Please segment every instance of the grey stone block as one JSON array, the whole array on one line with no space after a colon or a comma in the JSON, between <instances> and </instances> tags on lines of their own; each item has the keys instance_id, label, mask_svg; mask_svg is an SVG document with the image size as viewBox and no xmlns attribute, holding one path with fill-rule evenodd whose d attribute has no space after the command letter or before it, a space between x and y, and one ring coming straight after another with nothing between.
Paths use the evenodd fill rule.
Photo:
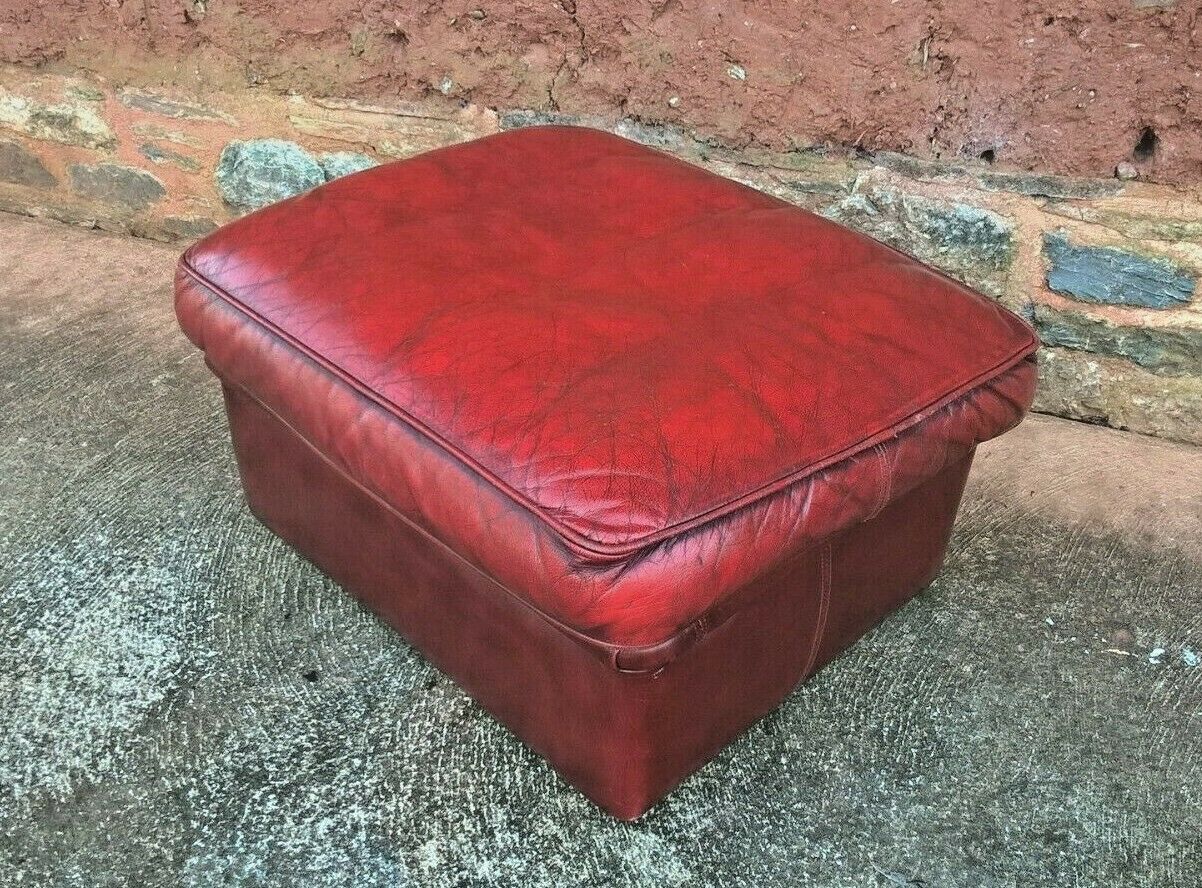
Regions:
<instances>
[{"instance_id":1,"label":"grey stone block","mask_svg":"<svg viewBox=\"0 0 1202 888\"><path fill-rule=\"evenodd\" d=\"M1044 234L1043 251L1049 263L1047 281L1050 289L1083 301L1102 304L1129 305L1160 309L1176 307L1189 302L1193 297L1196 285L1195 276L1166 259L1146 257L1129 251L1110 247L1081 246L1071 243L1063 232L1050 232Z\"/></svg>"},{"instance_id":2,"label":"grey stone block","mask_svg":"<svg viewBox=\"0 0 1202 888\"><path fill-rule=\"evenodd\" d=\"M1041 350L1039 357L1040 376L1034 410L1190 443L1202 446L1202 377L1192 375L1166 376L1141 367L1128 360L1074 349L1049 346Z\"/></svg>"},{"instance_id":3,"label":"grey stone block","mask_svg":"<svg viewBox=\"0 0 1202 888\"><path fill-rule=\"evenodd\" d=\"M533 110L511 110L501 113L499 120L499 125L502 130L544 125L579 125L583 122L581 117L557 112L548 112Z\"/></svg>"},{"instance_id":4,"label":"grey stone block","mask_svg":"<svg viewBox=\"0 0 1202 888\"><path fill-rule=\"evenodd\" d=\"M1075 178L1018 171L1002 171L940 161L927 160L893 152L878 152L871 156L874 163L920 181L943 182L966 181L988 191L1012 193L1035 197L1048 197L1060 199L1096 199L1121 194L1125 184L1115 180Z\"/></svg>"},{"instance_id":5,"label":"grey stone block","mask_svg":"<svg viewBox=\"0 0 1202 888\"><path fill-rule=\"evenodd\" d=\"M80 196L110 205L114 205L136 211L144 209L166 196L166 189L158 179L146 171L117 164L98 164L94 165L76 164L69 169L73 191Z\"/></svg>"},{"instance_id":6,"label":"grey stone block","mask_svg":"<svg viewBox=\"0 0 1202 888\"><path fill-rule=\"evenodd\" d=\"M166 217L160 221L160 226L165 234L181 240L194 240L211 232L218 227L216 222L207 218L177 217Z\"/></svg>"},{"instance_id":7,"label":"grey stone block","mask_svg":"<svg viewBox=\"0 0 1202 888\"><path fill-rule=\"evenodd\" d=\"M222 151L215 174L218 188L223 199L230 205L245 209L255 209L298 194L324 183L327 175L322 167L310 153L294 142L276 139L229 142Z\"/></svg>"},{"instance_id":8,"label":"grey stone block","mask_svg":"<svg viewBox=\"0 0 1202 888\"><path fill-rule=\"evenodd\" d=\"M1009 192L1034 197L1047 197L1065 199L1095 199L1114 196L1123 193L1123 184L1116 180L1088 179L1076 179L1057 176L1018 172L981 172L974 177L985 190Z\"/></svg>"},{"instance_id":9,"label":"grey stone block","mask_svg":"<svg viewBox=\"0 0 1202 888\"><path fill-rule=\"evenodd\" d=\"M989 210L967 204L941 201L905 194L892 188L873 187L859 190L823 211L823 215L854 228L939 268L968 285L994 296L1001 296L1014 252L1012 224L1004 217Z\"/></svg>"},{"instance_id":10,"label":"grey stone block","mask_svg":"<svg viewBox=\"0 0 1202 888\"><path fill-rule=\"evenodd\" d=\"M0 125L35 138L88 148L111 149L116 146L116 137L106 121L87 102L66 102L58 104L49 104L9 93L0 87Z\"/></svg>"},{"instance_id":11,"label":"grey stone block","mask_svg":"<svg viewBox=\"0 0 1202 888\"><path fill-rule=\"evenodd\" d=\"M156 164L169 164L174 165L186 171L195 172L199 169L199 164L193 159L170 149L163 148L152 143L142 143L138 149L141 155Z\"/></svg>"},{"instance_id":12,"label":"grey stone block","mask_svg":"<svg viewBox=\"0 0 1202 888\"><path fill-rule=\"evenodd\" d=\"M46 168L38 157L17 143L7 142L0 142L0 181L42 189L55 188L59 182Z\"/></svg>"},{"instance_id":13,"label":"grey stone block","mask_svg":"<svg viewBox=\"0 0 1202 888\"><path fill-rule=\"evenodd\" d=\"M235 122L230 116L220 111L197 104L186 102L147 92L124 90L119 93L119 100L126 106L137 110L177 119L189 119L222 120L231 123Z\"/></svg>"},{"instance_id":14,"label":"grey stone block","mask_svg":"<svg viewBox=\"0 0 1202 888\"><path fill-rule=\"evenodd\" d=\"M1044 344L1127 359L1140 366L1165 375L1196 375L1202 381L1202 328L1129 326L1120 325L1072 311L1064 311L1037 303L1034 307L1035 325Z\"/></svg>"},{"instance_id":15,"label":"grey stone block","mask_svg":"<svg viewBox=\"0 0 1202 888\"><path fill-rule=\"evenodd\" d=\"M358 152L334 152L321 155L319 159L319 163L328 181L333 179L370 168L376 165L376 161L366 154Z\"/></svg>"}]
</instances>

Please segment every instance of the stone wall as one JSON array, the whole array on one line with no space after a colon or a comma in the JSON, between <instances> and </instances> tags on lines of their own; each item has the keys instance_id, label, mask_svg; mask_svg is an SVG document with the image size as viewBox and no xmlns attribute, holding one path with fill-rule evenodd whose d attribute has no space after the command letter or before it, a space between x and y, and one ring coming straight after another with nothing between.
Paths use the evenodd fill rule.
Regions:
<instances>
[{"instance_id":1,"label":"stone wall","mask_svg":"<svg viewBox=\"0 0 1202 888\"><path fill-rule=\"evenodd\" d=\"M203 94L253 87L281 94L334 95L378 104L382 98L447 97L492 108L533 108L662 122L736 146L760 145L780 150L824 144L903 152L924 159L988 159L1010 168L1107 177L1126 162L1146 180L1178 183L1202 181L1202 12L1196 0L843 0L423 0L332 0L303 4L264 0L8 0L0 4L0 62L100 72L117 82L182 87Z\"/></svg>"},{"instance_id":2,"label":"stone wall","mask_svg":"<svg viewBox=\"0 0 1202 888\"><path fill-rule=\"evenodd\" d=\"M1138 179L1139 169L1120 167L1120 176L1073 178L1003 169L985 159L938 161L889 152L825 147L782 150L748 145L618 116L570 116L557 112L477 105L438 89L414 103L288 94L248 87L223 89L144 88L90 74L65 74L19 66L0 67L0 208L164 240L191 240L238 214L367 166L505 129L554 121L601 127L641 141L854 227L945 270L1033 320L1045 342L1038 410L1202 445L1202 301L1197 292L1202 263L1202 195L1195 184L1161 185Z\"/></svg>"}]
</instances>

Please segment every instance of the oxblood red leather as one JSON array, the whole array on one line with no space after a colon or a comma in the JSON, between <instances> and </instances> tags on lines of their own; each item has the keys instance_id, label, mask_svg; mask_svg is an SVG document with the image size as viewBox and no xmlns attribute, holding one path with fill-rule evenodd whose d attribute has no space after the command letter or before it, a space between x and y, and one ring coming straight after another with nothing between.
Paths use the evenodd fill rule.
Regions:
<instances>
[{"instance_id":1,"label":"oxblood red leather","mask_svg":"<svg viewBox=\"0 0 1202 888\"><path fill-rule=\"evenodd\" d=\"M240 468L255 513L388 618L595 799L621 816L635 816L819 664L928 582L938 565L974 446L1018 423L1033 398L1035 336L1027 325L995 303L882 245L775 199L615 136L580 128L544 127L507 133L356 174L242 218L187 251L176 276L180 323L226 386ZM757 677L730 677L743 645L758 645ZM373 544L329 545L350 527ZM596 733L608 731L614 748L603 754ZM705 699L723 686L718 710Z\"/></svg>"}]
</instances>

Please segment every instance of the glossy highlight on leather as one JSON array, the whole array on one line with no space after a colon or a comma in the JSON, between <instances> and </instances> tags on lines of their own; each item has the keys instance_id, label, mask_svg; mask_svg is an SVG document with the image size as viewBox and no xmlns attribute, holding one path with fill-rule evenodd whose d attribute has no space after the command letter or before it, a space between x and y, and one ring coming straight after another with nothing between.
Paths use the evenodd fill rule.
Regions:
<instances>
[{"instance_id":1,"label":"glossy highlight on leather","mask_svg":"<svg viewBox=\"0 0 1202 888\"><path fill-rule=\"evenodd\" d=\"M542 127L506 133L354 174L247 216L198 242L181 260L175 288L179 321L226 387L240 466L253 508L270 525L386 616L454 675L464 672L453 639L426 637L438 597L416 612L398 603L443 583L442 601L470 600L477 579L517 614L531 651L548 653L551 633L597 663L602 696L620 693L621 676L669 676L703 661L770 599L781 608L805 605L812 643L802 654L781 649L773 691L730 706L732 712L677 731L698 731L690 755L661 771L632 771L639 798L674 782L737 723L740 728L821 661L830 637L849 642L928 581L939 562L954 509L963 475L976 445L1020 422L1033 397L1035 336L1028 326L1001 306L885 246L804 211L635 143L584 128ZM465 681L469 690L559 765L576 754L548 740L556 729L528 712L515 714L498 677ZM396 553L377 530L375 559L398 560L388 581L354 567L354 552L326 552L334 524L351 525L347 509L365 526L392 528ZM927 488L954 490L915 537L882 518ZM839 554L836 542L853 537L869 527L889 556ZM304 480L319 474L330 505L309 515L301 497ZM839 581L866 558L874 582ZM647 728L631 748L677 741ZM266 475L296 485L286 495L261 489ZM416 568L429 558L455 564L451 575ZM295 473L281 472L275 456L295 450ZM569 766L577 784L595 784L587 765ZM618 782L591 794L602 801L630 787ZM922 538L913 556L887 542ZM795 589L776 589L769 577L796 577ZM412 590L404 588L404 563L414 564Z\"/></svg>"}]
</instances>

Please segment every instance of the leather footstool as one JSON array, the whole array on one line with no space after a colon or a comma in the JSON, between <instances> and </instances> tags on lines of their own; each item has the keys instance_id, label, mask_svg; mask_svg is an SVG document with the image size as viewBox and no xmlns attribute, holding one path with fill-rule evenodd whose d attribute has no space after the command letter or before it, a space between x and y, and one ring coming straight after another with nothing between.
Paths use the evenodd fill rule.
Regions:
<instances>
[{"instance_id":1,"label":"leather footstool","mask_svg":"<svg viewBox=\"0 0 1202 888\"><path fill-rule=\"evenodd\" d=\"M930 582L940 566L975 446L1019 423L1034 394L1036 335L998 304L887 247L771 197L618 137L582 128L542 127L506 133L351 175L228 224L186 251L176 276L177 317L223 385L238 464L250 508L264 523L384 618L586 795L618 818L635 818L860 635Z\"/></svg>"}]
</instances>

